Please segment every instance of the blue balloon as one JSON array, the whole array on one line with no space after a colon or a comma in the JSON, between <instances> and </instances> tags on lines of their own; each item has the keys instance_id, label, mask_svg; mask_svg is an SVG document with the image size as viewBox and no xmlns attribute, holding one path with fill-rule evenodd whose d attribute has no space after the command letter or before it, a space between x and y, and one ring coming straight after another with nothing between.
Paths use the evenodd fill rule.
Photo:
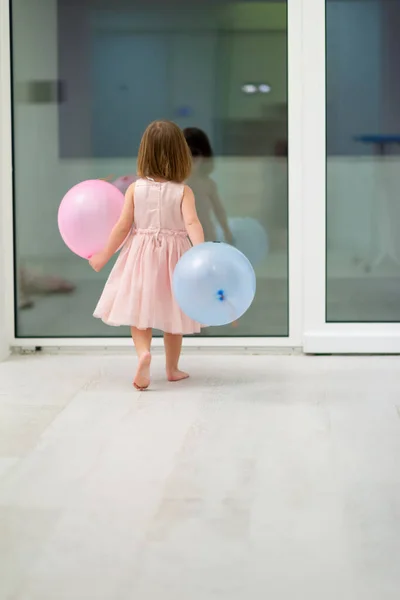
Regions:
<instances>
[{"instance_id":1,"label":"blue balloon","mask_svg":"<svg viewBox=\"0 0 400 600\"><path fill-rule=\"evenodd\" d=\"M268 237L264 228L258 220L248 217L243 218L230 218L228 221L234 240L234 245L249 259L253 266L257 265L265 258L268 252ZM217 226L217 241L224 241L224 236L221 228Z\"/></svg>"},{"instance_id":2,"label":"blue balloon","mask_svg":"<svg viewBox=\"0 0 400 600\"><path fill-rule=\"evenodd\" d=\"M240 251L233 247L223 243L206 242L192 248L181 257L176 266L173 277L173 289L175 297L180 307L185 314L202 325L215 326L226 325L240 318L250 306L254 298L256 289L256 279L253 267L247 258Z\"/></svg>"}]
</instances>

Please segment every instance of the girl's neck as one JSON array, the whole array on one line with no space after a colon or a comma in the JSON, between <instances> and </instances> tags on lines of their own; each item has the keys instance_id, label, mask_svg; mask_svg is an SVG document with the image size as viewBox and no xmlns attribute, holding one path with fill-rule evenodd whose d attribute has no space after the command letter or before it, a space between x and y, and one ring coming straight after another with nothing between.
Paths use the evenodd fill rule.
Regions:
<instances>
[{"instance_id":1,"label":"girl's neck","mask_svg":"<svg viewBox=\"0 0 400 600\"><path fill-rule=\"evenodd\" d=\"M169 180L160 177L156 177L146 176L145 179L159 183L169 182L167 181Z\"/></svg>"}]
</instances>

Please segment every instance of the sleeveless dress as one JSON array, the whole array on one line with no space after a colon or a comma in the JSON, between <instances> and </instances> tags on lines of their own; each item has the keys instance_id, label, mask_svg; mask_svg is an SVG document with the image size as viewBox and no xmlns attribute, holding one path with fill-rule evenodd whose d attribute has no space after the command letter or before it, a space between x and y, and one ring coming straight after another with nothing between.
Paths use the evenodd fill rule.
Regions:
<instances>
[{"instance_id":1,"label":"sleeveless dress","mask_svg":"<svg viewBox=\"0 0 400 600\"><path fill-rule=\"evenodd\" d=\"M114 326L127 325L142 329L152 328L173 334L191 334L200 332L200 325L185 315L180 309L173 295L172 280L174 269L179 259L191 246L185 227L181 208L185 185L172 182L158 182L140 178L135 184L134 197L134 227L123 247L106 284L93 316L103 320L106 324Z\"/></svg>"}]
</instances>

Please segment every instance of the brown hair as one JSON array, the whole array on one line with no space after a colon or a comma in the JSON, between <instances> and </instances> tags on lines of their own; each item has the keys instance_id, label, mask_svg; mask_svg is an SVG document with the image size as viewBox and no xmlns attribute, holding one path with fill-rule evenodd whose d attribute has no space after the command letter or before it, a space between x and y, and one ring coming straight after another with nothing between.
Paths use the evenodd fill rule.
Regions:
<instances>
[{"instance_id":1,"label":"brown hair","mask_svg":"<svg viewBox=\"0 0 400 600\"><path fill-rule=\"evenodd\" d=\"M191 172L192 160L190 151L182 131L175 123L168 121L155 121L147 127L140 144L137 166L138 176L145 177L160 178L180 183L187 179Z\"/></svg>"}]
</instances>

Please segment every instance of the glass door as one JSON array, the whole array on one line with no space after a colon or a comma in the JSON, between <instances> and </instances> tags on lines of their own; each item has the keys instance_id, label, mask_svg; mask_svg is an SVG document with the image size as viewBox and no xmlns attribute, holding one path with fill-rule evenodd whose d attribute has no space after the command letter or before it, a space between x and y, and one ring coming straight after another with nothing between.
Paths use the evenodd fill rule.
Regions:
<instances>
[{"instance_id":1,"label":"glass door","mask_svg":"<svg viewBox=\"0 0 400 600\"><path fill-rule=\"evenodd\" d=\"M305 229L306 279L305 350L309 352L396 353L400 351L400 251L396 229L400 219L398 191L400 140L400 99L398 51L399 43L400 5L392 0L327 1L304 0L304 23L305 59L311 67L305 75L305 187Z\"/></svg>"},{"instance_id":2,"label":"glass door","mask_svg":"<svg viewBox=\"0 0 400 600\"><path fill-rule=\"evenodd\" d=\"M121 187L135 174L137 149L143 129L150 120L164 118L176 121L183 128L199 128L209 137L213 155L213 169L207 176L212 180L233 231L237 227L249 232L246 249L257 273L257 294L254 304L235 327L213 328L189 343L231 345L301 346L302 296L301 232L302 220L301 142L302 116L301 2L200 1L162 0L110 0L109 5L91 0L53 0L48 2L11 0L14 194L15 320L15 343L68 345L72 338L85 345L118 344L129 335L128 328L109 328L91 317L108 273L95 274L63 245L57 229L57 209L62 197L76 182L92 178L107 178ZM209 240L219 235L219 210L215 210L206 233ZM265 232L269 247L261 247L251 234L253 224Z\"/></svg>"}]
</instances>

